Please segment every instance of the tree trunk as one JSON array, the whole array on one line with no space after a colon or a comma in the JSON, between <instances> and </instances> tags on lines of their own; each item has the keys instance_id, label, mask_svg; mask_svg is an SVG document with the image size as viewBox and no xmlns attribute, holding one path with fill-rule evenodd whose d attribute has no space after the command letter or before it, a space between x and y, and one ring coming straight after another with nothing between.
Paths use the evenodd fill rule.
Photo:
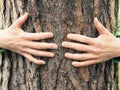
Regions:
<instances>
[{"instance_id":1,"label":"tree trunk","mask_svg":"<svg viewBox=\"0 0 120 90\"><path fill-rule=\"evenodd\" d=\"M52 42L56 43L59 47L57 50L53 50L53 52L57 55L53 58L47 58L39 57L37 58L42 58L46 60L47 64L42 66L36 65L33 63L31 63L27 60L21 56L9 51L7 51L4 53L0 55L0 90L117 90L117 65L113 63L111 61L94 65L93 65L86 67L75 68L71 66L71 61L66 59L64 56L65 51L75 52L75 51L63 48L61 46L62 41L67 40L66 35L69 33L74 33L81 34L92 37L97 37L98 35L97 31L95 29L93 22L94 17L97 16L98 18L104 25L107 28L113 33L116 28L116 14L117 0L0 0L0 14L1 12L0 19L0 27L6 28L7 27L11 25L18 17L22 15L26 12L28 12L30 16L29 17L28 21L23 25L23 29L28 32L43 32L50 31L54 33L55 34L54 38L46 40L46 42Z\"/></svg>"}]
</instances>

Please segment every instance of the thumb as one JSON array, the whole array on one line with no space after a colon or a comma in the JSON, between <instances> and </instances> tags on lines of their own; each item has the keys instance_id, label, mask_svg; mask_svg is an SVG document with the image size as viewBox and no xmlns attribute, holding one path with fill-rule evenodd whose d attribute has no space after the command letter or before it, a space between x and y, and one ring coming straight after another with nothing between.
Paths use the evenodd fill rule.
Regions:
<instances>
[{"instance_id":1,"label":"thumb","mask_svg":"<svg viewBox=\"0 0 120 90\"><path fill-rule=\"evenodd\" d=\"M109 34L110 33L98 20L96 16L94 19L94 24L96 28L100 35L101 34Z\"/></svg>"},{"instance_id":2,"label":"thumb","mask_svg":"<svg viewBox=\"0 0 120 90\"><path fill-rule=\"evenodd\" d=\"M12 27L16 27L20 28L25 22L28 18L28 13L25 13L25 14L17 19L11 26Z\"/></svg>"}]
</instances>

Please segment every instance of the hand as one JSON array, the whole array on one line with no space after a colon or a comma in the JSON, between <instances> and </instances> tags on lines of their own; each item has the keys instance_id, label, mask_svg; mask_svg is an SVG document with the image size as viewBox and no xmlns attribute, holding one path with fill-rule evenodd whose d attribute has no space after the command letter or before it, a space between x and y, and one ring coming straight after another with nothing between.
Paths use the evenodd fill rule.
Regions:
<instances>
[{"instance_id":1,"label":"hand","mask_svg":"<svg viewBox=\"0 0 120 90\"><path fill-rule=\"evenodd\" d=\"M0 33L0 46L1 48L5 48L12 51L17 53L23 56L29 60L30 61L37 64L45 64L45 61L41 60L39 60L33 56L40 56L49 57L53 57L54 55L54 53L45 51L43 50L48 49L57 49L57 45L53 43L40 42L36 41L39 40L39 41L44 39L51 38L53 37L53 33L49 32L33 33L24 32L21 28L22 24L26 21L28 17L28 13L26 13L22 16L14 23L8 28L4 30L1 30Z\"/></svg>"},{"instance_id":2,"label":"hand","mask_svg":"<svg viewBox=\"0 0 120 90\"><path fill-rule=\"evenodd\" d=\"M69 34L68 33L67 38L74 41L76 41L79 43L72 42L68 42L66 41L62 43L62 46L66 48L70 48L78 51L84 51L87 53L65 53L65 57L70 59L77 60L72 62L72 65L76 67L85 66L102 62L109 60L114 57L120 56L120 40L117 38L112 34L99 22L97 18L95 18L94 21L95 26L97 29L99 33L99 36L97 38L93 38L81 35L73 34ZM84 43L86 44L81 44Z\"/></svg>"}]
</instances>

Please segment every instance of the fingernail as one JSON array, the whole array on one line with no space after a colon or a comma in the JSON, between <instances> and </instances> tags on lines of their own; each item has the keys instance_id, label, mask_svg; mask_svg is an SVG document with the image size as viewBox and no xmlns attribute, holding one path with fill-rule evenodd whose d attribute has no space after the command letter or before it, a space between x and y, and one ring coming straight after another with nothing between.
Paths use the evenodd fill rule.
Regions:
<instances>
[{"instance_id":1,"label":"fingernail","mask_svg":"<svg viewBox=\"0 0 120 90\"><path fill-rule=\"evenodd\" d=\"M62 46L65 46L66 45L66 41L64 41L63 43L62 41Z\"/></svg>"},{"instance_id":2,"label":"fingernail","mask_svg":"<svg viewBox=\"0 0 120 90\"><path fill-rule=\"evenodd\" d=\"M97 17L93 18L96 19L98 22L98 18Z\"/></svg>"},{"instance_id":3,"label":"fingernail","mask_svg":"<svg viewBox=\"0 0 120 90\"><path fill-rule=\"evenodd\" d=\"M42 60L39 60L41 61L36 63L42 65L46 64L46 62Z\"/></svg>"},{"instance_id":4,"label":"fingernail","mask_svg":"<svg viewBox=\"0 0 120 90\"><path fill-rule=\"evenodd\" d=\"M79 66L78 66L78 62L74 62L73 60L72 65L72 66L77 67L81 67Z\"/></svg>"},{"instance_id":5,"label":"fingernail","mask_svg":"<svg viewBox=\"0 0 120 90\"><path fill-rule=\"evenodd\" d=\"M49 32L49 35L52 37L55 35L51 32Z\"/></svg>"},{"instance_id":6,"label":"fingernail","mask_svg":"<svg viewBox=\"0 0 120 90\"><path fill-rule=\"evenodd\" d=\"M51 53L50 56L53 57L54 57L54 53Z\"/></svg>"},{"instance_id":7,"label":"fingernail","mask_svg":"<svg viewBox=\"0 0 120 90\"><path fill-rule=\"evenodd\" d=\"M23 14L25 15L22 15L23 17L27 15L28 15L27 11L26 13Z\"/></svg>"},{"instance_id":8,"label":"fingernail","mask_svg":"<svg viewBox=\"0 0 120 90\"><path fill-rule=\"evenodd\" d=\"M57 47L59 46L55 45L55 49L59 48Z\"/></svg>"},{"instance_id":9,"label":"fingernail","mask_svg":"<svg viewBox=\"0 0 120 90\"><path fill-rule=\"evenodd\" d=\"M25 12L25 14L28 14L28 12Z\"/></svg>"},{"instance_id":10,"label":"fingernail","mask_svg":"<svg viewBox=\"0 0 120 90\"><path fill-rule=\"evenodd\" d=\"M65 53L65 55L63 56L68 57L69 55L69 53Z\"/></svg>"},{"instance_id":11,"label":"fingernail","mask_svg":"<svg viewBox=\"0 0 120 90\"><path fill-rule=\"evenodd\" d=\"M43 66L45 64L47 63L44 61L42 61Z\"/></svg>"},{"instance_id":12,"label":"fingernail","mask_svg":"<svg viewBox=\"0 0 120 90\"><path fill-rule=\"evenodd\" d=\"M68 33L67 38L70 38L71 36L71 34L69 34Z\"/></svg>"},{"instance_id":13,"label":"fingernail","mask_svg":"<svg viewBox=\"0 0 120 90\"><path fill-rule=\"evenodd\" d=\"M49 36L53 37L53 33L51 32L43 32L43 34L47 34Z\"/></svg>"}]
</instances>

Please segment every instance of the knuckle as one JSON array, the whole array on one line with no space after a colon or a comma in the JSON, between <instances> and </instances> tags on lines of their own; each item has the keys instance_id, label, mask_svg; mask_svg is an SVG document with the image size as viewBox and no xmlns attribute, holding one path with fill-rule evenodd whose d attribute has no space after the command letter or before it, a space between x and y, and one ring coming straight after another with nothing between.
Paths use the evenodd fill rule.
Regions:
<instances>
[{"instance_id":1,"label":"knuckle","mask_svg":"<svg viewBox=\"0 0 120 90\"><path fill-rule=\"evenodd\" d=\"M98 48L94 49L93 48L93 52L97 54L98 54L102 53L102 49Z\"/></svg>"},{"instance_id":2,"label":"knuckle","mask_svg":"<svg viewBox=\"0 0 120 90\"><path fill-rule=\"evenodd\" d=\"M79 51L80 51L82 47L78 46L75 46L75 49Z\"/></svg>"},{"instance_id":3,"label":"knuckle","mask_svg":"<svg viewBox=\"0 0 120 90\"><path fill-rule=\"evenodd\" d=\"M97 46L95 47L99 47L103 44L99 41L96 41L95 45Z\"/></svg>"},{"instance_id":4,"label":"knuckle","mask_svg":"<svg viewBox=\"0 0 120 90\"><path fill-rule=\"evenodd\" d=\"M102 41L98 40L95 42L95 46L99 48L103 48L104 47L104 43Z\"/></svg>"}]
</instances>

